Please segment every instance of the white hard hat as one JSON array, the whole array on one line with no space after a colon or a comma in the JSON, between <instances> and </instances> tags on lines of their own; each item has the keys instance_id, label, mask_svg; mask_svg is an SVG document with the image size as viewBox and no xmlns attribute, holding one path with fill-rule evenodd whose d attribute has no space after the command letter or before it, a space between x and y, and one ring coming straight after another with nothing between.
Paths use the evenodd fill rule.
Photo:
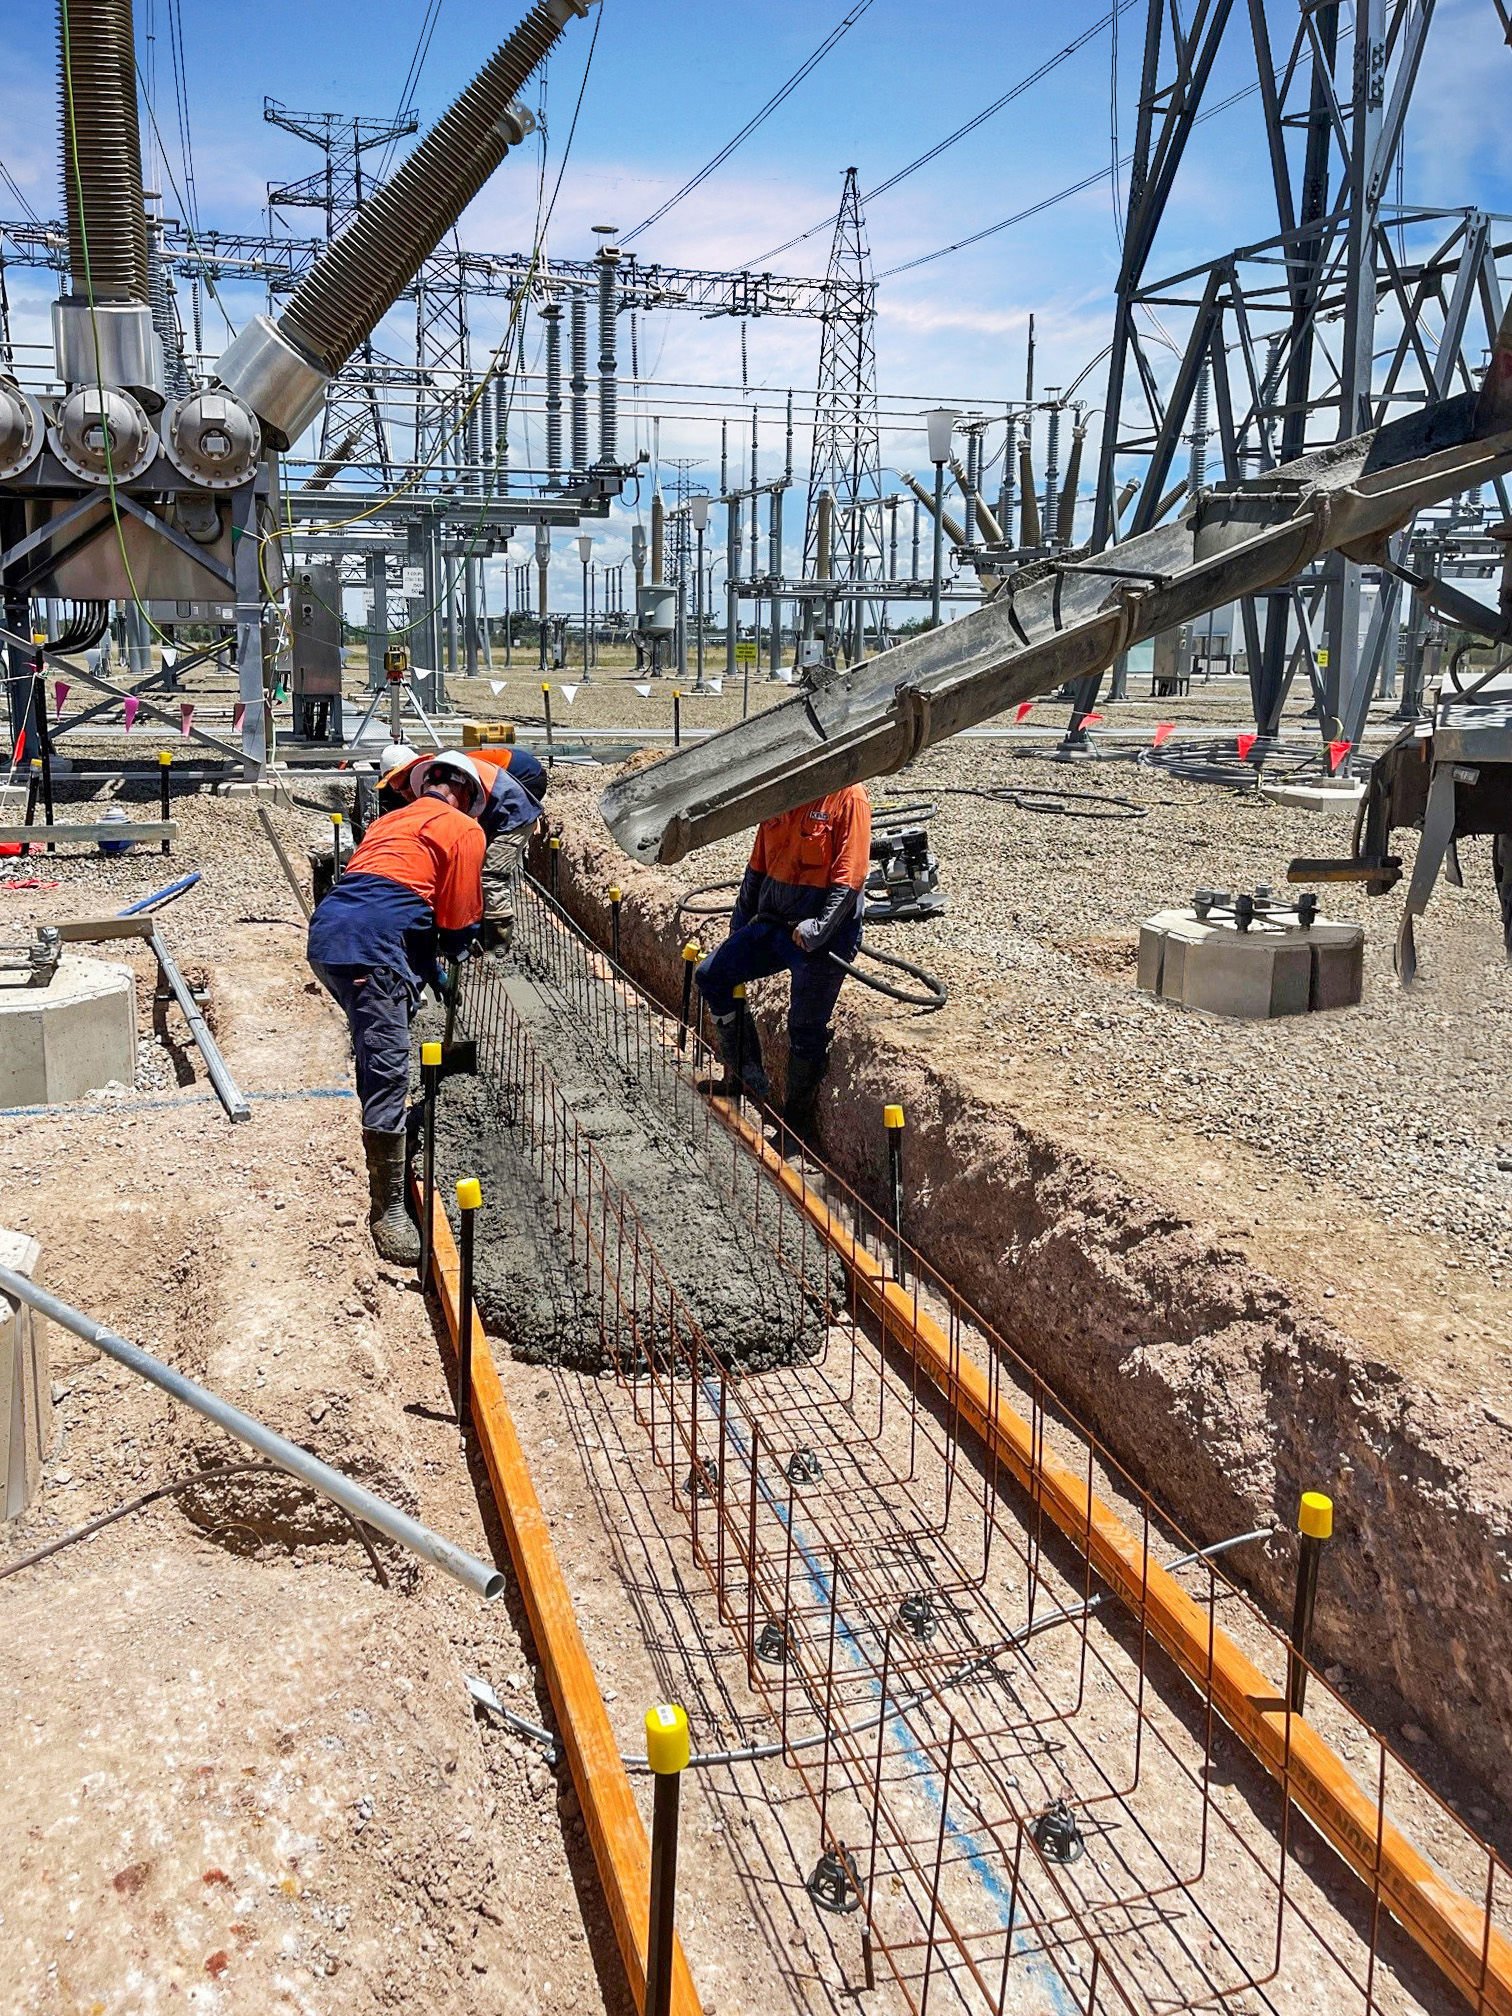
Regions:
<instances>
[{"instance_id":1,"label":"white hard hat","mask_svg":"<svg viewBox=\"0 0 1512 2016\"><path fill-rule=\"evenodd\" d=\"M489 795L480 775L471 759L459 751L443 750L416 766L410 776L415 798L421 796L438 774L465 780L471 788L472 802L467 809L472 817L479 818Z\"/></svg>"},{"instance_id":2,"label":"white hard hat","mask_svg":"<svg viewBox=\"0 0 1512 2016\"><path fill-rule=\"evenodd\" d=\"M418 752L405 743L399 742L390 742L383 750L379 760L378 770L380 778L386 778L394 771L415 760Z\"/></svg>"}]
</instances>

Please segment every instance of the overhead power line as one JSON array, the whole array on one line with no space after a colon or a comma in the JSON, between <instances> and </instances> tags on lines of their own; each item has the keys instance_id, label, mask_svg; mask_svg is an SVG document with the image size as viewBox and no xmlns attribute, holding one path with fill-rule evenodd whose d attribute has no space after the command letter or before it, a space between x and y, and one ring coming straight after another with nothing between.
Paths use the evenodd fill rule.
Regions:
<instances>
[{"instance_id":1,"label":"overhead power line","mask_svg":"<svg viewBox=\"0 0 1512 2016\"><path fill-rule=\"evenodd\" d=\"M620 244L626 244L656 224L718 169L759 126L784 102L869 8L873 0L857 0L846 15L819 46L730 141L686 183L649 216L620 237Z\"/></svg>"},{"instance_id":2,"label":"overhead power line","mask_svg":"<svg viewBox=\"0 0 1512 2016\"><path fill-rule=\"evenodd\" d=\"M1014 214L960 240L887 269L878 275L878 279L894 277L981 242L1062 202L1102 181L1109 171L1106 166L1099 166L1095 171L1061 190ZM1259 91L1261 83L1257 81L1244 87L1197 116L1193 124L1202 124ZM1129 166L1134 157L1127 153L1116 163L1119 171Z\"/></svg>"},{"instance_id":3,"label":"overhead power line","mask_svg":"<svg viewBox=\"0 0 1512 2016\"><path fill-rule=\"evenodd\" d=\"M1138 4L1140 0L1118 0L1118 5L1089 26L1081 34L986 107L897 172L868 191L861 200L865 208L973 132L1065 62L1116 21L1117 15ZM768 261L834 226L837 212L814 226L742 264L759 269Z\"/></svg>"}]
</instances>

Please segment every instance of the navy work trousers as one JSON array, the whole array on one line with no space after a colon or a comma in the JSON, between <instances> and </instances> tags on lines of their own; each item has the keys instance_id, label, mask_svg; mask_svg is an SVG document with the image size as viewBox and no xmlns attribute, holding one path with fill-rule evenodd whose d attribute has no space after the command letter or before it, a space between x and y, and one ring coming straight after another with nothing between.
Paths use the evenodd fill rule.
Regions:
<instances>
[{"instance_id":1,"label":"navy work trousers","mask_svg":"<svg viewBox=\"0 0 1512 2016\"><path fill-rule=\"evenodd\" d=\"M409 1031L413 990L405 976L389 968L363 969L346 966L328 967L312 960L312 969L347 1017L354 1052L357 1086L365 1129L393 1133L403 1129L408 1094L410 1055Z\"/></svg>"},{"instance_id":2,"label":"navy work trousers","mask_svg":"<svg viewBox=\"0 0 1512 2016\"><path fill-rule=\"evenodd\" d=\"M791 1054L822 1066L827 1059L830 1021L845 974L827 952L805 953L792 941L791 928L776 919L758 919L737 929L697 969L696 980L711 1013L722 1018L735 1012L734 985L770 976L786 967L791 973L789 1036ZM852 961L862 938L859 919L839 932L831 947L841 960Z\"/></svg>"}]
</instances>

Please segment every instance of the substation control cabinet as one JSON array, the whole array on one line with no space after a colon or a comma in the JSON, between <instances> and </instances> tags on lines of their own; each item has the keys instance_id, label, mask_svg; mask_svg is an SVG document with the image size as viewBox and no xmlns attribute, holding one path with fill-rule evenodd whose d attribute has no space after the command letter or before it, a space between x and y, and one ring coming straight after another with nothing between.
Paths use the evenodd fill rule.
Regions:
<instances>
[{"instance_id":1,"label":"substation control cabinet","mask_svg":"<svg viewBox=\"0 0 1512 2016\"><path fill-rule=\"evenodd\" d=\"M308 741L342 742L341 679L342 588L338 568L333 565L310 565L295 569L291 582L292 675L291 690L294 736Z\"/></svg>"}]
</instances>

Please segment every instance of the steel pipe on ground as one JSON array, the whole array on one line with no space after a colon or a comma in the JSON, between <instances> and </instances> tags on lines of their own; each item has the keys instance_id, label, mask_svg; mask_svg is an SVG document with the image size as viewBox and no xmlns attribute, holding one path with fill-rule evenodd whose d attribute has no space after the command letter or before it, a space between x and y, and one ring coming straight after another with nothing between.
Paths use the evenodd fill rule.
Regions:
<instances>
[{"instance_id":1,"label":"steel pipe on ground","mask_svg":"<svg viewBox=\"0 0 1512 2016\"><path fill-rule=\"evenodd\" d=\"M0 1293L29 1306L218 1426L342 1508L349 1515L450 1576L487 1602L499 1597L506 1583L502 1572L470 1554L212 1392L12 1270L0 1266Z\"/></svg>"}]
</instances>

